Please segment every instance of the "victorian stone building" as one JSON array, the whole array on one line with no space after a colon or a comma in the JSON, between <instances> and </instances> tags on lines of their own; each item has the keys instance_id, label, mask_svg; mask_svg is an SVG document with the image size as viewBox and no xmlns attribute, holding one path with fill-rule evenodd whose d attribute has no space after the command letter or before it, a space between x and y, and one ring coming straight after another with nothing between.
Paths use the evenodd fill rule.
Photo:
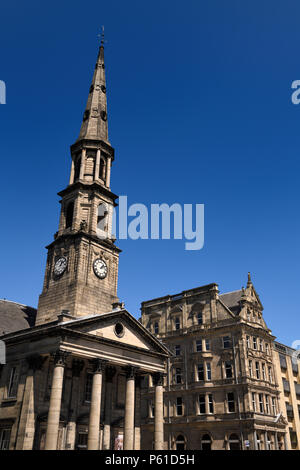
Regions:
<instances>
[{"instance_id":1,"label":"victorian stone building","mask_svg":"<svg viewBox=\"0 0 300 470\"><path fill-rule=\"evenodd\" d=\"M107 108L103 42L100 48L79 136L71 148L72 165L69 185L61 193L61 213L58 231L49 246L44 283L37 310L8 301L0 301L0 339L6 346L6 363L0 372L0 449L140 449L140 384L144 376L152 374L155 385L156 412L154 437L155 448L161 449L163 445L162 374L164 373L168 351L166 347L125 310L117 295L118 261L120 252L111 234L112 212L117 197L110 189L111 166L114 159L114 151L108 139Z\"/></svg>"},{"instance_id":2,"label":"victorian stone building","mask_svg":"<svg viewBox=\"0 0 300 470\"><path fill-rule=\"evenodd\" d=\"M68 186L61 193L61 212L58 230L49 246L43 288L37 309L0 299L0 361L4 343L6 348L6 364L0 367L0 449L158 449L282 449L299 448L300 430L299 414L300 400L300 377L295 351L274 341L274 337L263 319L263 308L249 275L246 289L220 295L217 284L211 284L142 303L142 317L140 322L127 312L117 296L119 250L112 234L112 214L117 198L110 186L114 150L109 141L103 42L100 48L78 139L71 147L71 172Z\"/></svg>"},{"instance_id":3,"label":"victorian stone building","mask_svg":"<svg viewBox=\"0 0 300 470\"><path fill-rule=\"evenodd\" d=\"M168 362L168 373L164 380L164 445L166 449L214 449L218 450L235 449L269 450L299 448L300 431L299 427L300 393L300 380L296 355L293 365L286 348L282 345L279 356L278 351L279 346L263 318L263 307L249 275L246 288L225 294L220 294L216 283L185 291L179 294L142 302L142 323L174 353ZM154 384L150 379L142 392L142 444L146 449L153 446L153 433L155 402Z\"/></svg>"}]
</instances>

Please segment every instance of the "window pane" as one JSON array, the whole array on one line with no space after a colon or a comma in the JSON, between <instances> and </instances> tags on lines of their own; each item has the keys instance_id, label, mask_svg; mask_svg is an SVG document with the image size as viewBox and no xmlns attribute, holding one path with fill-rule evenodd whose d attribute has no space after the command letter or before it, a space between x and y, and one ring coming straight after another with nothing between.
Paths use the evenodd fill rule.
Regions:
<instances>
[{"instance_id":1,"label":"window pane","mask_svg":"<svg viewBox=\"0 0 300 470\"><path fill-rule=\"evenodd\" d=\"M206 413L205 396L206 395L199 395L199 408L200 414L204 414Z\"/></svg>"},{"instance_id":2,"label":"window pane","mask_svg":"<svg viewBox=\"0 0 300 470\"><path fill-rule=\"evenodd\" d=\"M204 368L203 363L199 363L201 364L198 364L198 380L201 381L199 380L204 380Z\"/></svg>"},{"instance_id":3,"label":"window pane","mask_svg":"<svg viewBox=\"0 0 300 470\"><path fill-rule=\"evenodd\" d=\"M91 373L87 373L86 379L85 394L85 401L90 402L91 400L92 386L93 374Z\"/></svg>"},{"instance_id":4,"label":"window pane","mask_svg":"<svg viewBox=\"0 0 300 470\"><path fill-rule=\"evenodd\" d=\"M223 339L223 348L226 349L230 348L231 346L231 338L228 336L224 336Z\"/></svg>"},{"instance_id":5,"label":"window pane","mask_svg":"<svg viewBox=\"0 0 300 470\"><path fill-rule=\"evenodd\" d=\"M0 429L0 450L7 450L9 449L9 445L10 439L11 429L7 428L8 429Z\"/></svg>"},{"instance_id":6,"label":"window pane","mask_svg":"<svg viewBox=\"0 0 300 470\"><path fill-rule=\"evenodd\" d=\"M206 363L207 379L209 382L211 379L211 365L210 363Z\"/></svg>"}]
</instances>

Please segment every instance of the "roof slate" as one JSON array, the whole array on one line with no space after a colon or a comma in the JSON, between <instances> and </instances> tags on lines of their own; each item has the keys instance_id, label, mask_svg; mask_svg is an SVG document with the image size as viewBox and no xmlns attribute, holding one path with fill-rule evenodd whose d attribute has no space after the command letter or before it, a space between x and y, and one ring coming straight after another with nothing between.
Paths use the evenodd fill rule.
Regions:
<instances>
[{"instance_id":1,"label":"roof slate","mask_svg":"<svg viewBox=\"0 0 300 470\"><path fill-rule=\"evenodd\" d=\"M2 299L0 302L0 336L6 334L17 331L30 328L34 326L35 322L36 314L37 310L35 308L24 305L14 302Z\"/></svg>"}]
</instances>

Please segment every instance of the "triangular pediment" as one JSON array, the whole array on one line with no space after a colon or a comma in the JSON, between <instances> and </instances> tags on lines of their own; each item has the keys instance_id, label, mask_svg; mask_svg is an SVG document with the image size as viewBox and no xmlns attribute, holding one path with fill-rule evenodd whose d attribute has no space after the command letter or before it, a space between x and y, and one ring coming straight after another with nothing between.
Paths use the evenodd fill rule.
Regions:
<instances>
[{"instance_id":1,"label":"triangular pediment","mask_svg":"<svg viewBox=\"0 0 300 470\"><path fill-rule=\"evenodd\" d=\"M97 336L97 337L112 341L125 345L131 346L150 351L158 351L164 354L168 354L168 350L147 330L128 312L125 310L121 310L117 311L112 311L112 312L84 317L74 320L68 321L63 324L64 328L83 333Z\"/></svg>"}]
</instances>

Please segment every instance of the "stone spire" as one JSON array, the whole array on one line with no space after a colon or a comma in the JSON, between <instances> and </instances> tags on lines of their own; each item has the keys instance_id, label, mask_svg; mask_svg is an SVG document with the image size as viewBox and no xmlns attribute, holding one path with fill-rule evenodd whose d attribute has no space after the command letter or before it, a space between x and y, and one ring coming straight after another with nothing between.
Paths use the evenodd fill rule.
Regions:
<instances>
[{"instance_id":1,"label":"stone spire","mask_svg":"<svg viewBox=\"0 0 300 470\"><path fill-rule=\"evenodd\" d=\"M108 142L107 107L106 88L104 56L104 35L102 32L102 37L92 82L90 89L86 107L84 114L79 136L78 140L84 139L101 140Z\"/></svg>"}]
</instances>

